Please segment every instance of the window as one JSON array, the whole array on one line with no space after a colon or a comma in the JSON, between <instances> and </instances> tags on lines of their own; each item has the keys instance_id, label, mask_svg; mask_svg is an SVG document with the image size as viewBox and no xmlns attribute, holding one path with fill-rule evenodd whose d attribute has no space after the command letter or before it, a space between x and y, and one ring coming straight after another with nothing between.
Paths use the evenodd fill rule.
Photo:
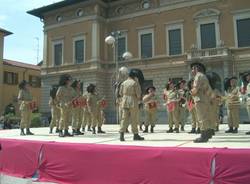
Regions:
<instances>
[{"instance_id":1,"label":"window","mask_svg":"<svg viewBox=\"0 0 250 184\"><path fill-rule=\"evenodd\" d=\"M153 31L152 29L148 30L143 30L139 32L139 53L140 51L139 56L142 58L152 58L154 54L154 52Z\"/></svg>"},{"instance_id":2,"label":"window","mask_svg":"<svg viewBox=\"0 0 250 184\"><path fill-rule=\"evenodd\" d=\"M117 47L118 55L118 61L122 61L125 59L122 57L123 55L126 51L126 37L124 36L122 37L120 37L119 36L117 45L118 49Z\"/></svg>"},{"instance_id":3,"label":"window","mask_svg":"<svg viewBox=\"0 0 250 184\"><path fill-rule=\"evenodd\" d=\"M241 19L237 20L236 25L237 23L237 33L238 43L238 47L249 47L250 45L250 18L245 18L247 19Z\"/></svg>"},{"instance_id":4,"label":"window","mask_svg":"<svg viewBox=\"0 0 250 184\"><path fill-rule=\"evenodd\" d=\"M29 82L32 87L37 88L41 87L41 78L39 76L35 76L29 75Z\"/></svg>"},{"instance_id":5,"label":"window","mask_svg":"<svg viewBox=\"0 0 250 184\"><path fill-rule=\"evenodd\" d=\"M53 45L53 52L54 66L58 66L62 65L63 61L63 42L61 41L56 41L58 42L54 42Z\"/></svg>"},{"instance_id":6,"label":"window","mask_svg":"<svg viewBox=\"0 0 250 184\"><path fill-rule=\"evenodd\" d=\"M219 21L221 12L220 11L216 9L212 9L208 8L209 9L204 9L195 13L194 18L195 23L196 21L196 27L197 43L197 47L200 49L215 48L221 44L222 42L220 39L220 29Z\"/></svg>"},{"instance_id":7,"label":"window","mask_svg":"<svg viewBox=\"0 0 250 184\"><path fill-rule=\"evenodd\" d=\"M181 29L173 29L175 30L170 30L168 31L169 47L169 55L180 55L182 52L181 34Z\"/></svg>"},{"instance_id":8,"label":"window","mask_svg":"<svg viewBox=\"0 0 250 184\"><path fill-rule=\"evenodd\" d=\"M79 64L84 63L85 57L85 37L83 36L77 36L79 37L75 37L73 40L73 59L74 63Z\"/></svg>"},{"instance_id":9,"label":"window","mask_svg":"<svg viewBox=\"0 0 250 184\"><path fill-rule=\"evenodd\" d=\"M200 27L201 46L201 49L211 48L215 48L216 46L216 41L215 24L213 23L209 23L207 24L201 24Z\"/></svg>"},{"instance_id":10,"label":"window","mask_svg":"<svg viewBox=\"0 0 250 184\"><path fill-rule=\"evenodd\" d=\"M9 72L4 72L4 82L5 84L16 85L18 84L18 74L17 73Z\"/></svg>"}]
</instances>

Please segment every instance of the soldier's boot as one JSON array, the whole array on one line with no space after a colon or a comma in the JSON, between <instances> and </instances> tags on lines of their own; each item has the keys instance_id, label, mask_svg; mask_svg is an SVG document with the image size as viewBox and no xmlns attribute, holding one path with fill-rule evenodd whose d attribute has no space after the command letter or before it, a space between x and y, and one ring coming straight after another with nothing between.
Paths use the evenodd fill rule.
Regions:
<instances>
[{"instance_id":1,"label":"soldier's boot","mask_svg":"<svg viewBox=\"0 0 250 184\"><path fill-rule=\"evenodd\" d=\"M24 131L24 128L21 128L20 136L21 134L21 136L25 136L26 135Z\"/></svg>"},{"instance_id":2,"label":"soldier's boot","mask_svg":"<svg viewBox=\"0 0 250 184\"><path fill-rule=\"evenodd\" d=\"M170 129L165 132L169 133L173 133L173 128L171 127L172 128L168 128Z\"/></svg>"},{"instance_id":3,"label":"soldier's boot","mask_svg":"<svg viewBox=\"0 0 250 184\"><path fill-rule=\"evenodd\" d=\"M200 128L197 128L196 133L198 134L202 133L201 132Z\"/></svg>"},{"instance_id":4,"label":"soldier's boot","mask_svg":"<svg viewBox=\"0 0 250 184\"><path fill-rule=\"evenodd\" d=\"M219 126L216 126L216 130L214 131L218 132L219 130Z\"/></svg>"},{"instance_id":5,"label":"soldier's boot","mask_svg":"<svg viewBox=\"0 0 250 184\"><path fill-rule=\"evenodd\" d=\"M245 135L250 135L250 131L249 131L245 133L247 134Z\"/></svg>"},{"instance_id":6,"label":"soldier's boot","mask_svg":"<svg viewBox=\"0 0 250 184\"><path fill-rule=\"evenodd\" d=\"M85 128L83 126L82 131L83 132L85 132Z\"/></svg>"},{"instance_id":7,"label":"soldier's boot","mask_svg":"<svg viewBox=\"0 0 250 184\"><path fill-rule=\"evenodd\" d=\"M53 132L53 128L50 128L49 134L52 134Z\"/></svg>"},{"instance_id":8,"label":"soldier's boot","mask_svg":"<svg viewBox=\"0 0 250 184\"><path fill-rule=\"evenodd\" d=\"M238 133L238 128L235 128L232 133Z\"/></svg>"},{"instance_id":9,"label":"soldier's boot","mask_svg":"<svg viewBox=\"0 0 250 184\"><path fill-rule=\"evenodd\" d=\"M179 133L179 128L175 128L174 131L177 133Z\"/></svg>"},{"instance_id":10,"label":"soldier's boot","mask_svg":"<svg viewBox=\"0 0 250 184\"><path fill-rule=\"evenodd\" d=\"M209 140L208 135L208 131L201 131L201 136L193 141L195 143L203 143L208 141Z\"/></svg>"},{"instance_id":11,"label":"soldier's boot","mask_svg":"<svg viewBox=\"0 0 250 184\"><path fill-rule=\"evenodd\" d=\"M140 124L139 129L141 131L143 131L142 124Z\"/></svg>"},{"instance_id":12,"label":"soldier's boot","mask_svg":"<svg viewBox=\"0 0 250 184\"><path fill-rule=\"evenodd\" d=\"M96 134L96 128L94 127L92 127L92 134Z\"/></svg>"},{"instance_id":13,"label":"soldier's boot","mask_svg":"<svg viewBox=\"0 0 250 184\"><path fill-rule=\"evenodd\" d=\"M208 129L207 132L207 136L209 139L212 138L212 129Z\"/></svg>"},{"instance_id":14,"label":"soldier's boot","mask_svg":"<svg viewBox=\"0 0 250 184\"><path fill-rule=\"evenodd\" d=\"M233 127L231 127L226 131L224 132L226 133L233 133Z\"/></svg>"},{"instance_id":15,"label":"soldier's boot","mask_svg":"<svg viewBox=\"0 0 250 184\"><path fill-rule=\"evenodd\" d=\"M153 133L154 133L154 127L155 126L151 125L150 132Z\"/></svg>"},{"instance_id":16,"label":"soldier's boot","mask_svg":"<svg viewBox=\"0 0 250 184\"><path fill-rule=\"evenodd\" d=\"M29 128L27 128L26 131L26 135L33 135L35 134L31 132Z\"/></svg>"},{"instance_id":17,"label":"soldier's boot","mask_svg":"<svg viewBox=\"0 0 250 184\"><path fill-rule=\"evenodd\" d=\"M144 130L143 133L148 133L148 125L146 125Z\"/></svg>"},{"instance_id":18,"label":"soldier's boot","mask_svg":"<svg viewBox=\"0 0 250 184\"><path fill-rule=\"evenodd\" d=\"M61 130L59 130L59 137L64 137L63 131Z\"/></svg>"},{"instance_id":19,"label":"soldier's boot","mask_svg":"<svg viewBox=\"0 0 250 184\"><path fill-rule=\"evenodd\" d=\"M139 134L134 134L133 140L137 140L140 141L144 140L144 137L139 136Z\"/></svg>"},{"instance_id":20,"label":"soldier's boot","mask_svg":"<svg viewBox=\"0 0 250 184\"><path fill-rule=\"evenodd\" d=\"M107 133L100 128L102 127L98 127L98 129L97 133L103 134Z\"/></svg>"},{"instance_id":21,"label":"soldier's boot","mask_svg":"<svg viewBox=\"0 0 250 184\"><path fill-rule=\"evenodd\" d=\"M215 134L215 129L211 129L211 133L213 137Z\"/></svg>"},{"instance_id":22,"label":"soldier's boot","mask_svg":"<svg viewBox=\"0 0 250 184\"><path fill-rule=\"evenodd\" d=\"M73 135L79 135L77 132L77 130L73 129L72 132Z\"/></svg>"},{"instance_id":23,"label":"soldier's boot","mask_svg":"<svg viewBox=\"0 0 250 184\"><path fill-rule=\"evenodd\" d=\"M69 133L67 129L65 129L64 132L64 136L67 137L73 137L74 135Z\"/></svg>"},{"instance_id":24,"label":"soldier's boot","mask_svg":"<svg viewBox=\"0 0 250 184\"><path fill-rule=\"evenodd\" d=\"M124 133L122 132L120 132L120 141L123 141L121 142L125 141L124 137Z\"/></svg>"},{"instance_id":25,"label":"soldier's boot","mask_svg":"<svg viewBox=\"0 0 250 184\"><path fill-rule=\"evenodd\" d=\"M181 131L186 131L184 129L184 125L181 126Z\"/></svg>"},{"instance_id":26,"label":"soldier's boot","mask_svg":"<svg viewBox=\"0 0 250 184\"><path fill-rule=\"evenodd\" d=\"M92 126L88 125L88 131L92 131L91 127Z\"/></svg>"},{"instance_id":27,"label":"soldier's boot","mask_svg":"<svg viewBox=\"0 0 250 184\"><path fill-rule=\"evenodd\" d=\"M59 133L59 128L56 128L56 129L55 133Z\"/></svg>"},{"instance_id":28,"label":"soldier's boot","mask_svg":"<svg viewBox=\"0 0 250 184\"><path fill-rule=\"evenodd\" d=\"M192 128L190 132L187 133L191 134L195 134L196 133L196 129L194 128Z\"/></svg>"},{"instance_id":29,"label":"soldier's boot","mask_svg":"<svg viewBox=\"0 0 250 184\"><path fill-rule=\"evenodd\" d=\"M126 133L129 133L129 131L127 127L126 129Z\"/></svg>"},{"instance_id":30,"label":"soldier's boot","mask_svg":"<svg viewBox=\"0 0 250 184\"><path fill-rule=\"evenodd\" d=\"M81 129L78 129L76 130L78 135L84 135L84 133L79 130Z\"/></svg>"}]
</instances>

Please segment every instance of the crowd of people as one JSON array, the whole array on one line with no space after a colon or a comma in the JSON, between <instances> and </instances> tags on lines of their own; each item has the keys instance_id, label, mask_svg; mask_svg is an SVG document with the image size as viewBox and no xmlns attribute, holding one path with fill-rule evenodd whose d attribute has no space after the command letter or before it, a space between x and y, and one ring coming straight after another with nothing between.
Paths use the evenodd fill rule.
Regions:
<instances>
[{"instance_id":1,"label":"crowd of people","mask_svg":"<svg viewBox=\"0 0 250 184\"><path fill-rule=\"evenodd\" d=\"M192 130L188 133L200 133L200 137L193 141L197 143L202 142L206 142L219 130L220 118L219 114L220 108L224 103L227 107L228 123L229 128L225 133L238 133L239 123L240 95L244 95L246 100L248 114L250 119L250 73L246 73L242 78L245 86L244 91L237 86L237 78L233 77L225 79L225 94L221 93L215 86L215 81L213 77L210 73L206 73L206 67L202 64L197 62L191 64L191 71L193 78L189 81L181 80L176 83L170 79L167 83L163 92L163 100L167 110L169 128L168 133L184 131L184 127L188 113L190 113L192 121ZM60 77L58 86L53 87L50 92L50 99L49 104L51 108L51 116L50 129L49 133L53 134L53 128L56 127L56 131L60 137L79 135L83 135L85 131L92 131L93 134L99 133L103 134L102 126L106 120L104 110L107 106L107 100L98 94L95 84L89 84L85 92L81 92L81 85L79 80L72 80L71 75L65 74ZM131 125L131 130L134 135L133 140L144 140L144 138L138 134L138 127L140 124L140 111L144 110L145 114L144 133L150 132L153 133L157 118L157 111L160 105L160 97L156 95L156 88L153 86L148 86L144 94L142 91L143 75L141 71L137 69L130 69L123 67L119 69L115 87L117 114L117 119L120 124L120 141L125 141L124 135L128 130L128 126ZM34 135L30 130L30 124L32 109L35 106L29 88L28 82L22 81L19 86L20 90L18 97L20 102L21 120L20 126L21 130L21 135ZM68 131L70 124L72 127L72 134ZM27 129L25 134L24 128Z\"/></svg>"}]
</instances>

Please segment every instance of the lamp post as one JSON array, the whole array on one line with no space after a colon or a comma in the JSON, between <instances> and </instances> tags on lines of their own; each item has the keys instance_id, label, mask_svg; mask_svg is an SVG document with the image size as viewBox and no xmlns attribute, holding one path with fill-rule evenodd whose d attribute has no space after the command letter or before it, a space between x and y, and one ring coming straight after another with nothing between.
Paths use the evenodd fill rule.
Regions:
<instances>
[{"instance_id":1,"label":"lamp post","mask_svg":"<svg viewBox=\"0 0 250 184\"><path fill-rule=\"evenodd\" d=\"M118 40L120 36L122 36L123 33L120 31L113 31L115 32L111 32L111 34L105 38L105 42L109 45L112 45L113 49L113 57L115 65L115 77L116 83L118 80L118 67L119 63L118 58ZM126 51L127 52L123 53L122 57L126 60L128 60L132 58L132 54L130 52ZM116 118L118 124L119 122L119 110L120 109L116 108Z\"/></svg>"}]
</instances>

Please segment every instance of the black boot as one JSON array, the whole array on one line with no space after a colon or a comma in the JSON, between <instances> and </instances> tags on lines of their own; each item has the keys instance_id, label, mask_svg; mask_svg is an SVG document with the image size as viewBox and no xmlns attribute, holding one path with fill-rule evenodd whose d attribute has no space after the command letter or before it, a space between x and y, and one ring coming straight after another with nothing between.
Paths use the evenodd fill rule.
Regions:
<instances>
[{"instance_id":1,"label":"black boot","mask_svg":"<svg viewBox=\"0 0 250 184\"><path fill-rule=\"evenodd\" d=\"M53 132L53 128L50 128L49 134L52 134Z\"/></svg>"},{"instance_id":2,"label":"black boot","mask_svg":"<svg viewBox=\"0 0 250 184\"><path fill-rule=\"evenodd\" d=\"M26 130L26 135L34 135L30 130L28 127Z\"/></svg>"},{"instance_id":3,"label":"black boot","mask_svg":"<svg viewBox=\"0 0 250 184\"><path fill-rule=\"evenodd\" d=\"M102 131L101 127L98 127L98 129L97 133L103 134L107 132L103 131Z\"/></svg>"},{"instance_id":4,"label":"black boot","mask_svg":"<svg viewBox=\"0 0 250 184\"><path fill-rule=\"evenodd\" d=\"M212 138L212 129L208 129L207 132L207 136L209 139Z\"/></svg>"},{"instance_id":5,"label":"black boot","mask_svg":"<svg viewBox=\"0 0 250 184\"><path fill-rule=\"evenodd\" d=\"M138 140L139 141L144 140L144 137L139 136L139 134L134 134L133 140Z\"/></svg>"},{"instance_id":6,"label":"black boot","mask_svg":"<svg viewBox=\"0 0 250 184\"><path fill-rule=\"evenodd\" d=\"M21 128L20 136L21 134L21 136L25 136L26 135L24 131L24 128Z\"/></svg>"},{"instance_id":7,"label":"black boot","mask_svg":"<svg viewBox=\"0 0 250 184\"><path fill-rule=\"evenodd\" d=\"M73 135L79 135L75 129L73 129L72 132Z\"/></svg>"},{"instance_id":8,"label":"black boot","mask_svg":"<svg viewBox=\"0 0 250 184\"><path fill-rule=\"evenodd\" d=\"M126 133L129 133L129 131L127 127L126 129Z\"/></svg>"},{"instance_id":9,"label":"black boot","mask_svg":"<svg viewBox=\"0 0 250 184\"><path fill-rule=\"evenodd\" d=\"M207 142L209 140L208 135L208 131L201 131L201 136L193 141L195 143L200 143Z\"/></svg>"},{"instance_id":10,"label":"black boot","mask_svg":"<svg viewBox=\"0 0 250 184\"><path fill-rule=\"evenodd\" d=\"M235 128L232 133L238 133L238 128Z\"/></svg>"},{"instance_id":11,"label":"black boot","mask_svg":"<svg viewBox=\"0 0 250 184\"><path fill-rule=\"evenodd\" d=\"M216 130L214 131L218 132L219 130L219 126L216 126Z\"/></svg>"},{"instance_id":12,"label":"black boot","mask_svg":"<svg viewBox=\"0 0 250 184\"><path fill-rule=\"evenodd\" d=\"M144 130L143 133L148 133L148 125L146 125Z\"/></svg>"},{"instance_id":13,"label":"black boot","mask_svg":"<svg viewBox=\"0 0 250 184\"><path fill-rule=\"evenodd\" d=\"M56 133L59 133L59 128L56 128Z\"/></svg>"},{"instance_id":14,"label":"black boot","mask_svg":"<svg viewBox=\"0 0 250 184\"><path fill-rule=\"evenodd\" d=\"M67 129L65 129L64 132L64 136L67 137L73 137L73 135L69 133Z\"/></svg>"},{"instance_id":15,"label":"black boot","mask_svg":"<svg viewBox=\"0 0 250 184\"><path fill-rule=\"evenodd\" d=\"M88 131L90 131L91 133L92 130L90 125L88 125Z\"/></svg>"},{"instance_id":16,"label":"black boot","mask_svg":"<svg viewBox=\"0 0 250 184\"><path fill-rule=\"evenodd\" d=\"M172 128L168 128L170 129L165 132L169 133L173 133L173 128L171 127Z\"/></svg>"},{"instance_id":17,"label":"black boot","mask_svg":"<svg viewBox=\"0 0 250 184\"><path fill-rule=\"evenodd\" d=\"M81 129L77 129L77 134L80 135L84 135L84 133L79 130Z\"/></svg>"},{"instance_id":18,"label":"black boot","mask_svg":"<svg viewBox=\"0 0 250 184\"><path fill-rule=\"evenodd\" d=\"M250 135L250 131L249 131L245 133L247 134L245 135Z\"/></svg>"},{"instance_id":19,"label":"black boot","mask_svg":"<svg viewBox=\"0 0 250 184\"><path fill-rule=\"evenodd\" d=\"M123 141L121 142L125 141L124 137L124 133L122 132L120 132L120 141Z\"/></svg>"},{"instance_id":20,"label":"black boot","mask_svg":"<svg viewBox=\"0 0 250 184\"><path fill-rule=\"evenodd\" d=\"M177 133L179 133L179 128L175 128L174 131Z\"/></svg>"},{"instance_id":21,"label":"black boot","mask_svg":"<svg viewBox=\"0 0 250 184\"><path fill-rule=\"evenodd\" d=\"M198 134L202 133L201 132L200 128L197 128L196 133Z\"/></svg>"},{"instance_id":22,"label":"black boot","mask_svg":"<svg viewBox=\"0 0 250 184\"><path fill-rule=\"evenodd\" d=\"M184 129L184 125L181 126L181 131L186 131Z\"/></svg>"},{"instance_id":23,"label":"black boot","mask_svg":"<svg viewBox=\"0 0 250 184\"><path fill-rule=\"evenodd\" d=\"M192 128L190 132L187 133L191 134L195 134L196 133L196 129L194 128Z\"/></svg>"},{"instance_id":24,"label":"black boot","mask_svg":"<svg viewBox=\"0 0 250 184\"><path fill-rule=\"evenodd\" d=\"M142 124L140 124L139 129L141 131L143 131Z\"/></svg>"},{"instance_id":25,"label":"black boot","mask_svg":"<svg viewBox=\"0 0 250 184\"><path fill-rule=\"evenodd\" d=\"M154 127L155 126L151 125L150 132L153 133L154 133Z\"/></svg>"},{"instance_id":26,"label":"black boot","mask_svg":"<svg viewBox=\"0 0 250 184\"><path fill-rule=\"evenodd\" d=\"M64 137L63 131L61 130L59 130L59 137Z\"/></svg>"},{"instance_id":27,"label":"black boot","mask_svg":"<svg viewBox=\"0 0 250 184\"><path fill-rule=\"evenodd\" d=\"M233 127L231 127L226 131L224 132L226 133L233 133Z\"/></svg>"},{"instance_id":28,"label":"black boot","mask_svg":"<svg viewBox=\"0 0 250 184\"><path fill-rule=\"evenodd\" d=\"M82 132L85 132L85 128L82 128Z\"/></svg>"},{"instance_id":29,"label":"black boot","mask_svg":"<svg viewBox=\"0 0 250 184\"><path fill-rule=\"evenodd\" d=\"M92 134L96 134L96 130L95 127L92 127Z\"/></svg>"}]
</instances>

